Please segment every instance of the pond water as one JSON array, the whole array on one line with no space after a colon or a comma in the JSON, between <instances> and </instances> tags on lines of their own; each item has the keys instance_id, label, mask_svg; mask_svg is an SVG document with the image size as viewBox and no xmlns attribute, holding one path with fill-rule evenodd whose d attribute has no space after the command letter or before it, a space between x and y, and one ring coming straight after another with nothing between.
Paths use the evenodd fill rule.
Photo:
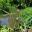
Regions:
<instances>
[{"instance_id":1,"label":"pond water","mask_svg":"<svg viewBox=\"0 0 32 32\"><path fill-rule=\"evenodd\" d=\"M7 17L5 18L0 18L1 24L2 25L8 25L8 19L10 18Z\"/></svg>"}]
</instances>

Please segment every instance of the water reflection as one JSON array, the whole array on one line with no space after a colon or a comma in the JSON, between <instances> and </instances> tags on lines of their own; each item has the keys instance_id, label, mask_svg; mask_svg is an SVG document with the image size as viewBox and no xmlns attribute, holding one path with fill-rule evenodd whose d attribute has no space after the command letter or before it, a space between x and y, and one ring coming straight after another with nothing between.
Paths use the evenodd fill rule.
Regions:
<instances>
[{"instance_id":1,"label":"water reflection","mask_svg":"<svg viewBox=\"0 0 32 32\"><path fill-rule=\"evenodd\" d=\"M6 18L0 18L1 24L2 25L8 25L8 17Z\"/></svg>"}]
</instances>

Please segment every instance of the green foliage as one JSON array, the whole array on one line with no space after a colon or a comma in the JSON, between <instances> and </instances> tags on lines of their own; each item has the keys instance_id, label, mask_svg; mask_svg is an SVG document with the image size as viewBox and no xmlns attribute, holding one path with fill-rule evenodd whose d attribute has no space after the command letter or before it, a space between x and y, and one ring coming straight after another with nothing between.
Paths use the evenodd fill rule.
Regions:
<instances>
[{"instance_id":1,"label":"green foliage","mask_svg":"<svg viewBox=\"0 0 32 32\"><path fill-rule=\"evenodd\" d=\"M2 27L0 31L3 32L12 32L13 30L13 29L8 27L6 25L2 26Z\"/></svg>"},{"instance_id":2,"label":"green foliage","mask_svg":"<svg viewBox=\"0 0 32 32\"><path fill-rule=\"evenodd\" d=\"M23 27L24 28L26 26L26 27L29 27L30 24L32 26L31 24L32 24L32 20L31 21L29 19L32 17L32 7L28 7L28 8L26 7L25 9L22 10L20 10L20 12L19 13L17 12L17 14L11 16L14 16L16 18L16 17L22 18L20 20L17 20L20 21L21 24L21 27ZM7 1L6 0L0 0L0 9L2 9L2 10L0 10L0 14L3 14L3 11L2 10L8 11L7 12L11 13L12 12L12 13L15 13L16 12L16 5L13 5L11 6L11 4L9 3L10 2L10 0L7 0ZM23 0L21 0L23 2ZM20 0L19 1L20 2ZM14 19L15 20L15 19ZM21 20L21 21L20 20ZM29 21L28 20L29 20ZM30 23L31 23L31 24Z\"/></svg>"},{"instance_id":3,"label":"green foliage","mask_svg":"<svg viewBox=\"0 0 32 32\"><path fill-rule=\"evenodd\" d=\"M14 6L10 6L12 5L8 2L11 0L6 1L8 0L3 0L5 1L2 0L0 3L0 9L4 10L10 13L11 12L15 12L16 11L16 7ZM3 13L6 14L2 11L1 10L2 13L0 13L1 14L3 14Z\"/></svg>"},{"instance_id":4,"label":"green foliage","mask_svg":"<svg viewBox=\"0 0 32 32\"><path fill-rule=\"evenodd\" d=\"M22 19L20 23L21 23L21 26L23 28L22 26L24 26L25 29L25 27L29 27L28 28L32 26L32 7L28 7L26 8L20 12L21 19Z\"/></svg>"}]
</instances>

